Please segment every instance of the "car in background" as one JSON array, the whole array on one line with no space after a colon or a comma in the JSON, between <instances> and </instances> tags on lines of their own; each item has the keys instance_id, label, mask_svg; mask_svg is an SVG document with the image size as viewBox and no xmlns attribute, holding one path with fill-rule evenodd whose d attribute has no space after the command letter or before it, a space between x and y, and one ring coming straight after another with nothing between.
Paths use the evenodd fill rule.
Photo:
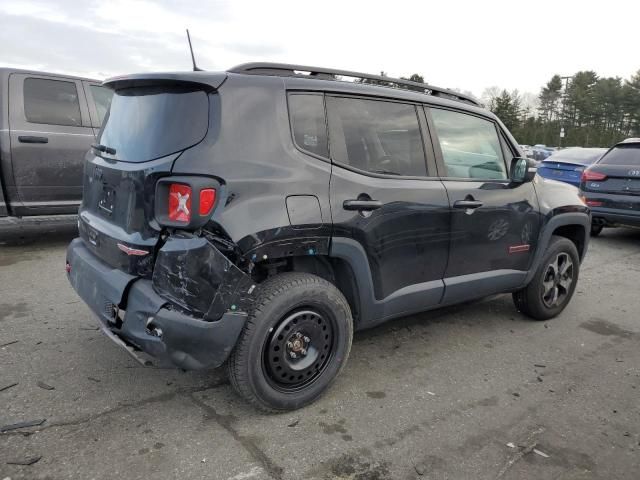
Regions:
<instances>
[{"instance_id":1,"label":"car in background","mask_svg":"<svg viewBox=\"0 0 640 480\"><path fill-rule=\"evenodd\" d=\"M520 147L525 156L525 157L533 159L533 151L531 146L530 145L526 145L520 144Z\"/></svg>"},{"instance_id":2,"label":"car in background","mask_svg":"<svg viewBox=\"0 0 640 480\"><path fill-rule=\"evenodd\" d=\"M549 157L555 150L542 144L537 144L532 147L533 159L537 161L542 161Z\"/></svg>"},{"instance_id":3,"label":"car in background","mask_svg":"<svg viewBox=\"0 0 640 480\"><path fill-rule=\"evenodd\" d=\"M597 161L583 172L580 185L580 189L583 199L592 212L592 221L591 234L595 236L599 235L604 227L621 226L640 227L640 138L630 138L617 144L610 149Z\"/></svg>"},{"instance_id":4,"label":"car in background","mask_svg":"<svg viewBox=\"0 0 640 480\"><path fill-rule=\"evenodd\" d=\"M578 187L580 184L582 173L584 169L599 159L608 150L605 148L590 148L572 147L561 150L555 152L539 164L537 172L540 176L551 179L562 181Z\"/></svg>"},{"instance_id":5,"label":"car in background","mask_svg":"<svg viewBox=\"0 0 640 480\"><path fill-rule=\"evenodd\" d=\"M110 104L113 91L102 86L100 80L9 68L0 68L0 238L5 231L36 229L76 224L78 208L82 197L82 183L85 154L96 141L96 137Z\"/></svg>"}]
</instances>

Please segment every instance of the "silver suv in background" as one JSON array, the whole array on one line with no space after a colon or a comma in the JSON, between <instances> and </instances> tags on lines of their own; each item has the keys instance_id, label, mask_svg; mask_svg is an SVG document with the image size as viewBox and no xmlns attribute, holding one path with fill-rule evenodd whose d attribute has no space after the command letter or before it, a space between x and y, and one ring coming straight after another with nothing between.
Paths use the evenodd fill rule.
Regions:
<instances>
[{"instance_id":1,"label":"silver suv in background","mask_svg":"<svg viewBox=\"0 0 640 480\"><path fill-rule=\"evenodd\" d=\"M69 221L74 223L82 195L82 174L85 154L94 143L103 119L110 105L112 90L102 87L99 80L7 68L0 68L0 236L6 228L47 223L57 224Z\"/></svg>"}]
</instances>

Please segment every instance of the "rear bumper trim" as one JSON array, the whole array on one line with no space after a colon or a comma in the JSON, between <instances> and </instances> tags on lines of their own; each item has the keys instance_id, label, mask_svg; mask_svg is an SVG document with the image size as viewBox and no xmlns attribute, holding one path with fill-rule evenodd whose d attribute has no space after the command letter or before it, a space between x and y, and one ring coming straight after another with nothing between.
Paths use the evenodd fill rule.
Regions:
<instances>
[{"instance_id":1,"label":"rear bumper trim","mask_svg":"<svg viewBox=\"0 0 640 480\"><path fill-rule=\"evenodd\" d=\"M111 339L144 365L149 364L142 353L146 353L155 359L159 366L170 365L187 370L193 370L218 367L225 361L231 352L246 322L247 314L243 312L226 312L216 321L207 321L176 310L154 291L151 281L135 277L108 266L89 251L82 239L74 239L68 248L67 261L70 265L69 281L80 296L97 316L103 330ZM125 313L118 320L105 305L116 306Z\"/></svg>"},{"instance_id":2,"label":"rear bumper trim","mask_svg":"<svg viewBox=\"0 0 640 480\"><path fill-rule=\"evenodd\" d=\"M634 214L630 214L626 211L619 211L601 210L596 208L592 208L592 213L593 223L608 226L622 225L625 226L640 227L640 212Z\"/></svg>"}]
</instances>

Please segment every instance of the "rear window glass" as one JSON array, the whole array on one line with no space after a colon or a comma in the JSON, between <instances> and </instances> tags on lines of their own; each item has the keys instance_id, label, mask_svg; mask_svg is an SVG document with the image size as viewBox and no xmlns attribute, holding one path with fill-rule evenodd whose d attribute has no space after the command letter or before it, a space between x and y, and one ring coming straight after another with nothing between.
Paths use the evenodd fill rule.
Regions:
<instances>
[{"instance_id":1,"label":"rear window glass","mask_svg":"<svg viewBox=\"0 0 640 480\"><path fill-rule=\"evenodd\" d=\"M81 126L81 120L80 107L76 85L74 82L32 78L27 78L24 82L24 110L27 121L33 123L72 126Z\"/></svg>"},{"instance_id":2,"label":"rear window glass","mask_svg":"<svg viewBox=\"0 0 640 480\"><path fill-rule=\"evenodd\" d=\"M189 87L171 86L150 86L119 89L115 91L98 143L117 150L114 158L125 161L136 162L151 160L184 150L200 142L204 137L208 129L208 116L209 104L206 92Z\"/></svg>"},{"instance_id":3,"label":"rear window glass","mask_svg":"<svg viewBox=\"0 0 640 480\"><path fill-rule=\"evenodd\" d=\"M598 163L608 165L635 166L640 166L640 145L628 145L626 146L619 146L614 148L601 159Z\"/></svg>"},{"instance_id":4,"label":"rear window glass","mask_svg":"<svg viewBox=\"0 0 640 480\"><path fill-rule=\"evenodd\" d=\"M289 107L294 139L297 146L302 149L324 157L328 157L328 148L323 98L321 95L298 94L291 94L289 97Z\"/></svg>"}]
</instances>

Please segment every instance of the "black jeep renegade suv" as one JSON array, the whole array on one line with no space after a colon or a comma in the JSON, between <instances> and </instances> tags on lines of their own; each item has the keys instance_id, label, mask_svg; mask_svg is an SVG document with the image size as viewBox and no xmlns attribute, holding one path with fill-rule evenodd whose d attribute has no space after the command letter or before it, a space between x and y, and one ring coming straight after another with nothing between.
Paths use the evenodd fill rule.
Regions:
<instances>
[{"instance_id":1,"label":"black jeep renegade suv","mask_svg":"<svg viewBox=\"0 0 640 480\"><path fill-rule=\"evenodd\" d=\"M233 386L245 398L264 410L294 409L310 403L325 391L347 362L354 329L364 329L394 318L502 292L512 292L518 310L536 319L548 319L562 312L573 294L589 239L590 215L574 187L538 177L503 124L469 97L425 84L342 71L281 64L246 64L221 73L198 72L128 75L105 82L115 93L97 143L87 155L84 176L84 196L79 215L79 237L68 246L67 269L71 284L98 317L105 333L139 359L149 355L187 370L227 365Z\"/></svg>"}]
</instances>

